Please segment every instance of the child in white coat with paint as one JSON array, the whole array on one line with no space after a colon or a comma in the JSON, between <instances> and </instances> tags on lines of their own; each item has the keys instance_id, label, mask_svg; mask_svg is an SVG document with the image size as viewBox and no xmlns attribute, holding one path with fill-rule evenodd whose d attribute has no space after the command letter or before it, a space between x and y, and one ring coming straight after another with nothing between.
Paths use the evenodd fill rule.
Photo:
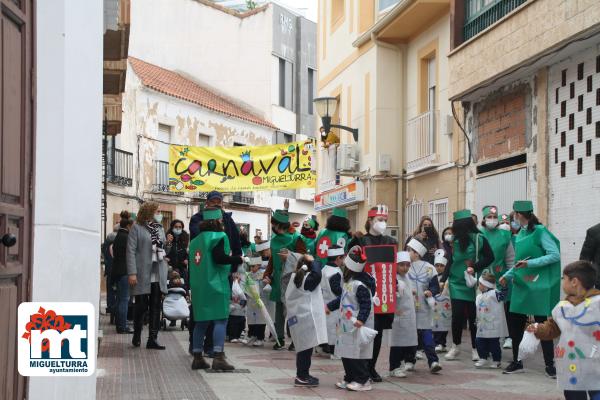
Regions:
<instances>
[{"instance_id":1,"label":"child in white coat with paint","mask_svg":"<svg viewBox=\"0 0 600 400\"><path fill-rule=\"evenodd\" d=\"M255 347L261 347L264 345L266 322L259 305L255 299L248 295L248 300L246 308L246 319L248 326L248 334L246 339L241 342L246 345L251 345ZM268 293L263 291L265 284L263 281L263 276L265 268L262 265L262 257L254 255L249 258L248 264L250 268L249 277L252 281L251 283L255 286L259 294L264 307L266 307L268 300Z\"/></svg>"},{"instance_id":2,"label":"child in white coat with paint","mask_svg":"<svg viewBox=\"0 0 600 400\"><path fill-rule=\"evenodd\" d=\"M327 332L325 312L321 284L322 275L319 266L314 261L313 257L308 254L299 259L295 271L291 276L285 295L287 314L287 322L296 352L296 367L297 371L294 386L299 387L317 387L320 381L309 374L312 353L314 347L327 342Z\"/></svg>"},{"instance_id":3,"label":"child in white coat with paint","mask_svg":"<svg viewBox=\"0 0 600 400\"><path fill-rule=\"evenodd\" d=\"M447 352L446 346L448 331L450 330L452 317L451 301L448 294L449 292L448 282L444 284L440 282L440 286L441 292L434 296L435 302L433 313L433 330L434 341L436 345L435 349L437 353ZM440 280L446 270L448 261L446 257L443 249L435 251L434 266L438 275L438 282Z\"/></svg>"},{"instance_id":4,"label":"child in white coat with paint","mask_svg":"<svg viewBox=\"0 0 600 400\"><path fill-rule=\"evenodd\" d=\"M396 309L390 337L390 350L389 361L390 376L400 378L406 377L406 370L413 370L416 361L415 356L418 343L416 319L414 300L411 284L407 275L411 265L411 260L408 252L402 251L397 254L397 289L396 294L397 298ZM404 361L404 367L401 365Z\"/></svg>"},{"instance_id":5,"label":"child in white coat with paint","mask_svg":"<svg viewBox=\"0 0 600 400\"><path fill-rule=\"evenodd\" d=\"M341 296L342 292L342 278L343 276L341 267L344 265L345 253L343 247L336 245L331 245L327 251L327 263L321 270L322 275L321 286L325 305ZM332 359L335 358L334 354L336 338L336 328L339 317L339 310L333 310L326 316L328 341L326 345L326 351L331 355Z\"/></svg>"},{"instance_id":6,"label":"child in white coat with paint","mask_svg":"<svg viewBox=\"0 0 600 400\"><path fill-rule=\"evenodd\" d=\"M432 332L433 320L433 310L435 303L434 296L439 293L439 284L435 268L430 264L420 259L427 253L426 245L414 238L409 241L407 247L411 261L411 265L408 274L415 300L415 305L417 329L418 338L421 343L427 359L430 371L433 374L438 373L442 368L435 350L435 345Z\"/></svg>"},{"instance_id":7,"label":"child in white coat with paint","mask_svg":"<svg viewBox=\"0 0 600 400\"><path fill-rule=\"evenodd\" d=\"M504 285L501 290L496 290L496 280L494 274L485 270L479 279L479 290L482 292L476 297L477 327L476 345L479 359L475 364L475 368L483 368L487 367L497 369L501 367L501 359L502 353L500 345L500 338L507 337L508 332L503 301L504 302L507 294L508 288ZM488 364L488 358L491 354L492 362Z\"/></svg>"},{"instance_id":8,"label":"child in white coat with paint","mask_svg":"<svg viewBox=\"0 0 600 400\"><path fill-rule=\"evenodd\" d=\"M341 357L345 373L343 380L335 384L338 388L353 391L366 391L373 390L370 383L369 362L373 354L373 341L366 344L360 341L360 331L363 327L374 328L373 294L375 293L375 281L368 273L364 272L366 258L360 246L353 246L345 260L344 280L342 295L328 304L325 309L327 313L338 309L340 313L337 328L337 336L335 348L335 355Z\"/></svg>"}]
</instances>

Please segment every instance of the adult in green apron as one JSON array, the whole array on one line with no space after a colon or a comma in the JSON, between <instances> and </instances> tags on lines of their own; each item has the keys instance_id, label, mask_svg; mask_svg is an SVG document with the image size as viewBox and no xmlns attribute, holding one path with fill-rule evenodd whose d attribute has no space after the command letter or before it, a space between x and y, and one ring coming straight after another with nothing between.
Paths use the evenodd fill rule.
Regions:
<instances>
[{"instance_id":1,"label":"adult in green apron","mask_svg":"<svg viewBox=\"0 0 600 400\"><path fill-rule=\"evenodd\" d=\"M508 321L509 330L513 343L513 362L506 368L505 373L521 372L523 368L522 362L518 360L518 348L522 339L527 317L533 315L536 322L546 321L547 316L551 314L553 307L558 303L560 294L561 267L560 262L560 241L543 226L533 212L533 205L530 200L514 201L514 220L520 222L521 228L515 239L515 266L505 274L502 279L513 283ZM556 373L552 341L541 341L546 369L546 374L551 377L555 377Z\"/></svg>"},{"instance_id":2,"label":"adult in green apron","mask_svg":"<svg viewBox=\"0 0 600 400\"><path fill-rule=\"evenodd\" d=\"M468 269L472 273L479 273L492 264L495 256L488 241L478 229L472 217L471 211L466 209L454 212L452 230L454 235L452 263L449 267L448 278L452 310L452 327L453 345L445 357L448 361L457 359L460 352L459 347L462 337L462 329L466 319L469 325L472 350L472 360L476 362L479 358L476 348L476 308L475 304L476 294L476 288L468 286L465 277Z\"/></svg>"},{"instance_id":3,"label":"adult in green apron","mask_svg":"<svg viewBox=\"0 0 600 400\"><path fill-rule=\"evenodd\" d=\"M327 219L326 228L320 232L316 240L315 253L315 257L322 265L326 265L328 259L327 252L332 245L336 245L342 248L347 252L349 243L351 238L350 232L350 223L347 217L348 215L347 210L342 208L334 208L331 216Z\"/></svg>"},{"instance_id":4,"label":"adult in green apron","mask_svg":"<svg viewBox=\"0 0 600 400\"><path fill-rule=\"evenodd\" d=\"M271 220L272 236L270 241L271 257L264 274L264 280L266 284L270 284L272 289L270 295L270 300L275 302L275 326L279 343L275 343L274 348L276 351L282 349L285 343L284 329L285 321L285 314L284 305L282 301L281 276L283 265L285 261L286 253L290 251L303 254L306 254L306 246L298 233L294 231L290 231L289 215L287 210L276 210L273 214Z\"/></svg>"},{"instance_id":5,"label":"adult in green apron","mask_svg":"<svg viewBox=\"0 0 600 400\"><path fill-rule=\"evenodd\" d=\"M202 356L205 334L210 322L214 323L213 340L214 357L212 366L213 370L231 370L235 368L226 361L224 351L224 344L231 294L229 279L231 264L241 264L244 260L239 256L230 256L231 251L229 240L223 228L222 213L221 209L204 209L203 214L203 220L199 225L199 234L190 242L189 256L190 284L194 322L193 343L192 349L194 357L191 369L206 369L210 367Z\"/></svg>"},{"instance_id":6,"label":"adult in green apron","mask_svg":"<svg viewBox=\"0 0 600 400\"><path fill-rule=\"evenodd\" d=\"M301 237L305 244L307 250L307 254L315 255L315 245L317 236L317 232L319 228L318 222L313 218L309 216L303 222L301 229Z\"/></svg>"}]
</instances>

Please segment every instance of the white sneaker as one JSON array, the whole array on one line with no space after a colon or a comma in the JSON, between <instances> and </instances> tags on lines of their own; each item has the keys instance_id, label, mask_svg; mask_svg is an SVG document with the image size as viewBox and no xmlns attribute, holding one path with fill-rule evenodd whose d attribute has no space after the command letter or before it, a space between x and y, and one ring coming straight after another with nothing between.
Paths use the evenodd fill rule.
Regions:
<instances>
[{"instance_id":1,"label":"white sneaker","mask_svg":"<svg viewBox=\"0 0 600 400\"><path fill-rule=\"evenodd\" d=\"M472 361L477 361L479 360L479 356L477 351L476 349L472 349Z\"/></svg>"},{"instance_id":2,"label":"white sneaker","mask_svg":"<svg viewBox=\"0 0 600 400\"><path fill-rule=\"evenodd\" d=\"M447 351L447 348L444 346L440 344L441 345L437 345L435 348L436 353L443 353Z\"/></svg>"},{"instance_id":3,"label":"white sneaker","mask_svg":"<svg viewBox=\"0 0 600 400\"><path fill-rule=\"evenodd\" d=\"M251 337L242 340L241 343L245 345L254 345L252 344L256 341L256 337Z\"/></svg>"},{"instance_id":4,"label":"white sneaker","mask_svg":"<svg viewBox=\"0 0 600 400\"><path fill-rule=\"evenodd\" d=\"M335 355L336 354L331 354L330 356L330 360L340 360L341 358Z\"/></svg>"},{"instance_id":5,"label":"white sneaker","mask_svg":"<svg viewBox=\"0 0 600 400\"><path fill-rule=\"evenodd\" d=\"M368 381L364 384L362 384L355 382L350 383L347 385L347 389L351 391L358 391L356 392L364 391L368 391L372 390L372 386L371 385Z\"/></svg>"},{"instance_id":6,"label":"white sneaker","mask_svg":"<svg viewBox=\"0 0 600 400\"><path fill-rule=\"evenodd\" d=\"M460 350L454 343L451 348L445 356L445 359L448 360L454 360L458 359L458 355L460 354Z\"/></svg>"},{"instance_id":7,"label":"white sneaker","mask_svg":"<svg viewBox=\"0 0 600 400\"><path fill-rule=\"evenodd\" d=\"M492 361L489 366L490 369L500 369L501 367L501 362L498 362Z\"/></svg>"},{"instance_id":8,"label":"white sneaker","mask_svg":"<svg viewBox=\"0 0 600 400\"><path fill-rule=\"evenodd\" d=\"M347 389L348 384L349 383L343 380L340 382L338 382L335 384L337 388L342 389Z\"/></svg>"},{"instance_id":9,"label":"white sneaker","mask_svg":"<svg viewBox=\"0 0 600 400\"><path fill-rule=\"evenodd\" d=\"M242 341L239 339L233 339L229 342L232 343L239 343Z\"/></svg>"},{"instance_id":10,"label":"white sneaker","mask_svg":"<svg viewBox=\"0 0 600 400\"><path fill-rule=\"evenodd\" d=\"M255 347L262 347L264 346L264 342L261 340L255 340L254 342L253 340L252 346Z\"/></svg>"},{"instance_id":11,"label":"white sneaker","mask_svg":"<svg viewBox=\"0 0 600 400\"><path fill-rule=\"evenodd\" d=\"M439 362L434 362L431 364L430 371L433 374L439 373L438 372L443 369L442 368Z\"/></svg>"},{"instance_id":12,"label":"white sneaker","mask_svg":"<svg viewBox=\"0 0 600 400\"><path fill-rule=\"evenodd\" d=\"M420 350L419 349L416 353L416 359L421 360L425 358L425 356L424 351Z\"/></svg>"},{"instance_id":13,"label":"white sneaker","mask_svg":"<svg viewBox=\"0 0 600 400\"><path fill-rule=\"evenodd\" d=\"M481 359L477 361L476 361L474 365L477 368L484 368L486 367L488 363L486 359Z\"/></svg>"},{"instance_id":14,"label":"white sneaker","mask_svg":"<svg viewBox=\"0 0 600 400\"><path fill-rule=\"evenodd\" d=\"M505 349L512 349L512 339L510 338L506 338L504 342L503 347Z\"/></svg>"},{"instance_id":15,"label":"white sneaker","mask_svg":"<svg viewBox=\"0 0 600 400\"><path fill-rule=\"evenodd\" d=\"M390 376L392 377L401 378L406 378L407 376L404 369L400 368L396 368L390 372Z\"/></svg>"},{"instance_id":16,"label":"white sneaker","mask_svg":"<svg viewBox=\"0 0 600 400\"><path fill-rule=\"evenodd\" d=\"M415 367L415 365L413 363L407 362L405 364L404 370L407 371L414 371Z\"/></svg>"}]
</instances>

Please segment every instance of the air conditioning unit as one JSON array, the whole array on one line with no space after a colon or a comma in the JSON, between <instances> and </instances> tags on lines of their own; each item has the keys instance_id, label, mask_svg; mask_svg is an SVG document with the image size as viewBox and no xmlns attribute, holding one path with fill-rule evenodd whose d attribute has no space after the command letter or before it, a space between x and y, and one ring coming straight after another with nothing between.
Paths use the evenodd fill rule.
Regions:
<instances>
[{"instance_id":1,"label":"air conditioning unit","mask_svg":"<svg viewBox=\"0 0 600 400\"><path fill-rule=\"evenodd\" d=\"M379 154L378 157L378 161L377 168L379 172L385 173L389 173L391 170L391 155L387 154Z\"/></svg>"},{"instance_id":2,"label":"air conditioning unit","mask_svg":"<svg viewBox=\"0 0 600 400\"><path fill-rule=\"evenodd\" d=\"M451 136L453 133L454 119L452 115L445 115L440 118L440 133L443 135Z\"/></svg>"},{"instance_id":3,"label":"air conditioning unit","mask_svg":"<svg viewBox=\"0 0 600 400\"><path fill-rule=\"evenodd\" d=\"M400 227L398 226L388 226L386 229L385 235L391 236L391 237L395 238L398 243L400 243Z\"/></svg>"},{"instance_id":4,"label":"air conditioning unit","mask_svg":"<svg viewBox=\"0 0 600 400\"><path fill-rule=\"evenodd\" d=\"M359 164L359 156L357 146L354 144L340 144L337 149L336 171L340 172L354 172L358 170Z\"/></svg>"}]
</instances>

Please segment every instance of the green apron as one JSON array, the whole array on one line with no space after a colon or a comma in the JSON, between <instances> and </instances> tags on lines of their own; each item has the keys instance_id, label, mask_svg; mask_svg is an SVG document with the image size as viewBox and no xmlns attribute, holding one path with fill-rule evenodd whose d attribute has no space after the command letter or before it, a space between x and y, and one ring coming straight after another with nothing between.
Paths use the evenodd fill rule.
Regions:
<instances>
[{"instance_id":1,"label":"green apron","mask_svg":"<svg viewBox=\"0 0 600 400\"><path fill-rule=\"evenodd\" d=\"M315 248L316 238L314 239L309 238L303 235L301 235L301 237L307 249L307 254L314 255L315 253Z\"/></svg>"},{"instance_id":2,"label":"green apron","mask_svg":"<svg viewBox=\"0 0 600 400\"><path fill-rule=\"evenodd\" d=\"M272 256L271 256L273 268L271 279L271 284L272 290L269 299L275 302L281 302L281 282L282 262L281 258L278 254L281 250L285 248L292 252L296 252L296 243L300 236L296 231L293 234L289 233L274 235L271 239L270 244Z\"/></svg>"},{"instance_id":3,"label":"green apron","mask_svg":"<svg viewBox=\"0 0 600 400\"><path fill-rule=\"evenodd\" d=\"M513 289L511 297L510 312L538 316L546 316L551 315L552 310L559 300L560 295L561 266L560 261L555 263L536 268L528 267L513 270ZM515 240L516 245L515 252L515 263L526 258L533 259L546 255L541 243L542 233L548 232L560 250L560 241L542 225L536 225L534 230L521 229Z\"/></svg>"},{"instance_id":4,"label":"green apron","mask_svg":"<svg viewBox=\"0 0 600 400\"><path fill-rule=\"evenodd\" d=\"M510 232L495 228L494 230L485 229L482 234L487 239L494 254L494 260L488 268L495 276L498 288L500 288L499 280L507 270L505 259L506 251L508 246L511 241L511 234Z\"/></svg>"},{"instance_id":5,"label":"green apron","mask_svg":"<svg viewBox=\"0 0 600 400\"><path fill-rule=\"evenodd\" d=\"M483 245L483 236L480 234L469 234L470 242L466 250L462 252L458 240L455 240L453 246L453 258L449 276L450 288L450 298L453 299L469 301L474 302L476 298L476 287L470 288L466 285L464 274L467 268L466 263L467 260L471 260L475 263L477 261L475 241L479 240L479 252L481 253Z\"/></svg>"},{"instance_id":6,"label":"green apron","mask_svg":"<svg viewBox=\"0 0 600 400\"><path fill-rule=\"evenodd\" d=\"M228 318L231 293L229 282L230 265L217 264L213 261L212 250L220 241L224 239L224 250L227 255L230 251L229 239L224 232L214 232L204 231L191 241L189 249L189 281L190 285L194 320L199 321L219 320Z\"/></svg>"},{"instance_id":7,"label":"green apron","mask_svg":"<svg viewBox=\"0 0 600 400\"><path fill-rule=\"evenodd\" d=\"M332 245L338 245L343 248L346 253L351 237L346 232L336 231L325 229L323 229L319 234L316 240L315 251L315 259L320 261L323 266L327 263L327 249Z\"/></svg>"}]
</instances>

